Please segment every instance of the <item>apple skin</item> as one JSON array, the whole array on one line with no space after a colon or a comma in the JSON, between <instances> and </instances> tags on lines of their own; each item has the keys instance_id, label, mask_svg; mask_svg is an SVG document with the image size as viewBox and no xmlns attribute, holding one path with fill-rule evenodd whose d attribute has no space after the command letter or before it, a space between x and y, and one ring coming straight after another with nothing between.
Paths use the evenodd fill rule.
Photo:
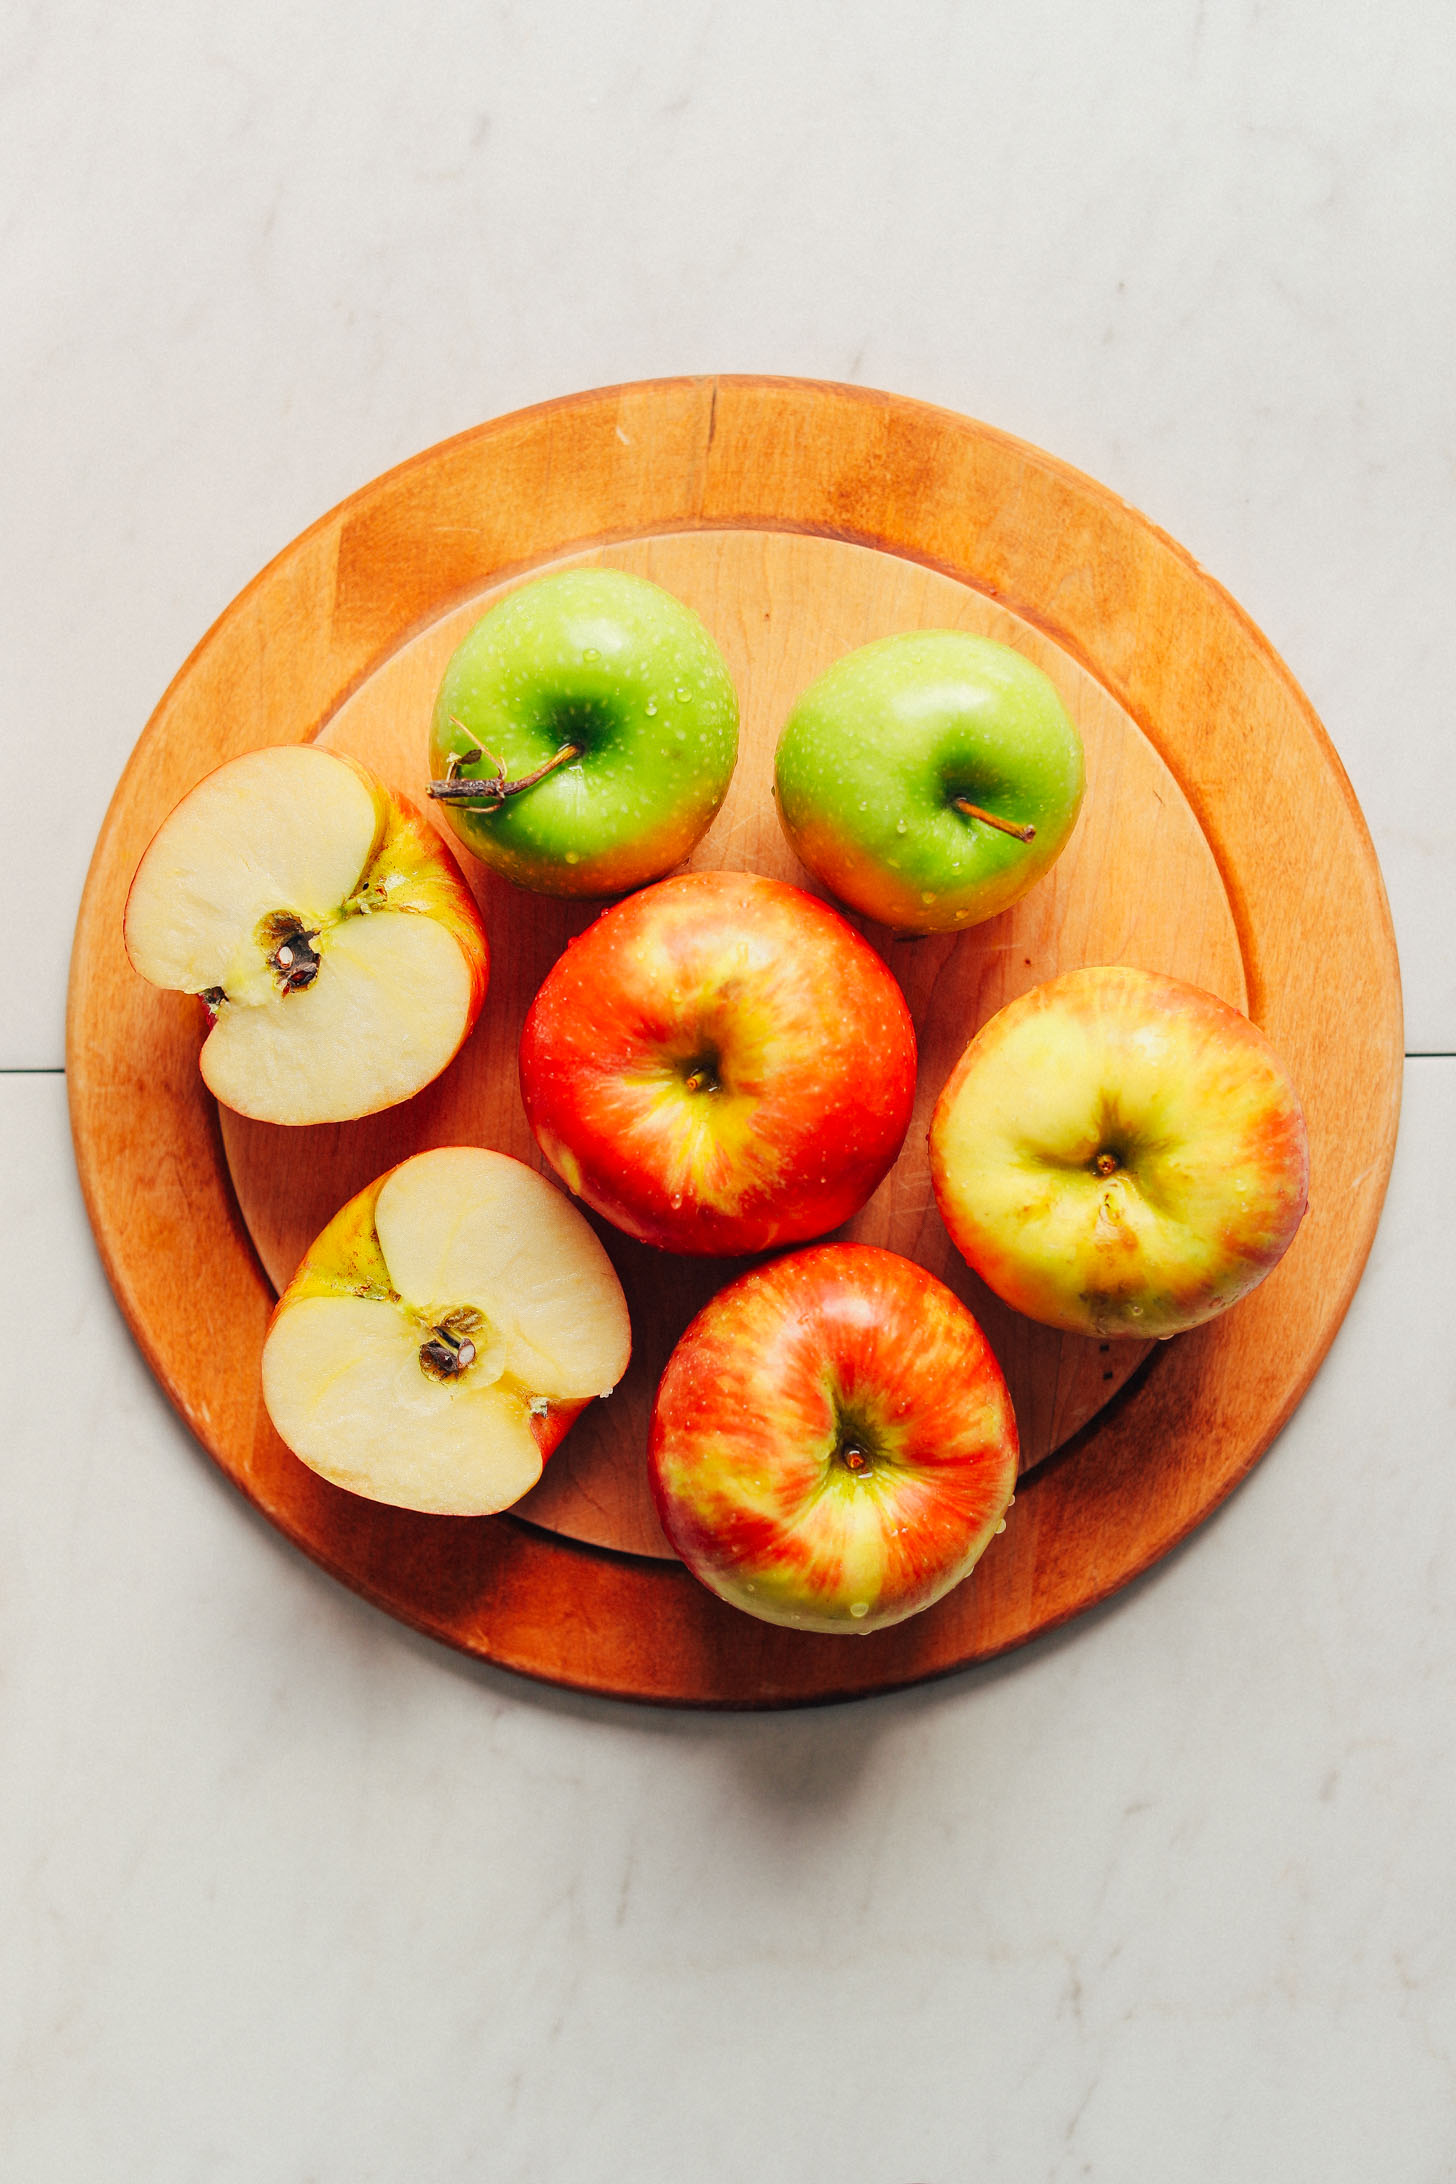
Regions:
<instances>
[{"instance_id":1,"label":"apple skin","mask_svg":"<svg viewBox=\"0 0 1456 2184\"><path fill-rule=\"evenodd\" d=\"M527 1117L544 1154L574 1194L627 1234L668 1251L719 1256L753 1253L823 1234L861 1209L896 1157L913 1110L916 1052L913 1026L900 988L882 960L834 909L797 888L749 873L693 872L663 881L606 910L565 952L542 983L522 1029L519 1073Z\"/></svg>"},{"instance_id":2,"label":"apple skin","mask_svg":"<svg viewBox=\"0 0 1456 2184\"><path fill-rule=\"evenodd\" d=\"M498 760L513 781L536 771L572 740L585 744L582 754L492 810L445 802L449 822L464 845L509 881L537 891L578 898L619 894L660 876L685 859L722 804L737 758L737 695L720 652L701 620L678 598L646 580L614 569L590 568L548 575L504 598L479 621L450 659L434 706L429 763L437 786L455 766L459 778L487 783Z\"/></svg>"},{"instance_id":3,"label":"apple skin","mask_svg":"<svg viewBox=\"0 0 1456 2184\"><path fill-rule=\"evenodd\" d=\"M836 661L798 700L779 738L774 787L782 825L796 854L842 902L902 933L960 930L1004 911L1048 870L1070 837L1083 797L1086 768L1080 739L1050 679L1026 657L989 639L954 631L920 631L880 639ZM956 809L956 796L1036 832L1028 843Z\"/></svg>"},{"instance_id":4,"label":"apple skin","mask_svg":"<svg viewBox=\"0 0 1456 2184\"><path fill-rule=\"evenodd\" d=\"M372 862L358 896L358 914L370 915L384 909L427 916L445 927L456 940L471 972L470 1005L461 1045L478 1019L488 986L490 961L489 942L477 903L452 853L436 829L408 798L385 784L345 753L329 753L351 767L374 793L380 816L380 834Z\"/></svg>"},{"instance_id":5,"label":"apple skin","mask_svg":"<svg viewBox=\"0 0 1456 2184\"><path fill-rule=\"evenodd\" d=\"M824 1634L868 1633L926 1609L964 1578L1002 1525L1017 1482L1018 1436L1004 1377L976 1320L948 1288L915 1263L880 1248L826 1243L752 1270L713 1297L678 1342L659 1385L650 1436L648 1469L666 1537L696 1577L727 1602L765 1621Z\"/></svg>"},{"instance_id":6,"label":"apple skin","mask_svg":"<svg viewBox=\"0 0 1456 2184\"><path fill-rule=\"evenodd\" d=\"M1178 980L1122 966L1082 968L1046 982L1004 1007L971 1041L939 1097L930 1129L931 1175L937 1203L952 1239L969 1264L1005 1302L1042 1324L1096 1336L1166 1337L1214 1317L1263 1280L1291 1243L1308 1201L1308 1142L1299 1100L1284 1064L1251 1020L1215 996Z\"/></svg>"}]
</instances>

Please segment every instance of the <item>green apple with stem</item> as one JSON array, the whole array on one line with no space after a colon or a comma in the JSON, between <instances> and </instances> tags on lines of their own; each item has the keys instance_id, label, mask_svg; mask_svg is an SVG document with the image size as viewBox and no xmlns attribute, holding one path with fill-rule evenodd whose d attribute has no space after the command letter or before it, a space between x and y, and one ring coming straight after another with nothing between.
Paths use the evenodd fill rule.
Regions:
<instances>
[{"instance_id":1,"label":"green apple with stem","mask_svg":"<svg viewBox=\"0 0 1456 2184\"><path fill-rule=\"evenodd\" d=\"M684 602L643 578L609 568L580 568L545 576L506 596L476 624L447 665L434 710L430 741L431 795L465 846L509 881L538 891L575 898L620 894L665 874L686 857L717 813L737 757L737 695L722 656L703 622Z\"/></svg>"},{"instance_id":2,"label":"green apple with stem","mask_svg":"<svg viewBox=\"0 0 1456 2184\"><path fill-rule=\"evenodd\" d=\"M799 698L782 732L776 753L775 790L782 825L796 854L843 903L903 933L960 930L1006 910L1049 869L1071 836L1086 779L1081 740L1051 679L1022 654L991 639L955 631L915 631L880 639L838 660Z\"/></svg>"}]
</instances>

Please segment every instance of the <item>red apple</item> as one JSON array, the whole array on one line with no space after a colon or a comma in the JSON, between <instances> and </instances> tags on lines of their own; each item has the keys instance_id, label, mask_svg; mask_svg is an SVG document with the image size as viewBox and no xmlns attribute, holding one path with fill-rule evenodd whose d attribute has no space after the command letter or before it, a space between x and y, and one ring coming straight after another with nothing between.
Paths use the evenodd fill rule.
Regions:
<instances>
[{"instance_id":1,"label":"red apple","mask_svg":"<svg viewBox=\"0 0 1456 2184\"><path fill-rule=\"evenodd\" d=\"M1254 1023L1221 999L1175 979L1116 966L1079 969L1042 984L1004 1008L971 1041L939 1098L930 1133L932 1182L949 1234L970 1265L1004 1301L1043 1324L1100 1336L1165 1337L1210 1319L1265 1278L1292 1240L1306 1206L1308 1163L1305 1123L1288 1071Z\"/></svg>"},{"instance_id":2,"label":"red apple","mask_svg":"<svg viewBox=\"0 0 1456 2184\"><path fill-rule=\"evenodd\" d=\"M852 1634L884 1627L930 1606L964 1578L1003 1523L1017 1477L1018 1435L1004 1378L977 1322L951 1291L917 1264L881 1248L829 1243L748 1272L713 1298L678 1342L659 1386L651 1432L649 1466L659 1516L669 1541L695 1575L725 1601L767 1621L819 1633Z\"/></svg>"},{"instance_id":3,"label":"red apple","mask_svg":"<svg viewBox=\"0 0 1456 2184\"><path fill-rule=\"evenodd\" d=\"M822 1234L857 1213L890 1168L909 1123L914 1095L915 1039L904 997L882 960L839 914L802 890L743 872L693 872L660 882L606 911L558 960L533 1001L520 1042L520 1076L528 1120L547 1158L575 1194L630 1236L671 1251L712 1255L747 1254Z\"/></svg>"}]
</instances>

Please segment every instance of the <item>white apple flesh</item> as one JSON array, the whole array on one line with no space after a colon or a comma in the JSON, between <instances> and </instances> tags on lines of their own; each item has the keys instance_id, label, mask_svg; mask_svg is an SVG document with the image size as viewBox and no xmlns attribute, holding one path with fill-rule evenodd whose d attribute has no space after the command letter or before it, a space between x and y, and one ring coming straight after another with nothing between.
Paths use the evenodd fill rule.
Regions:
<instances>
[{"instance_id":1,"label":"white apple flesh","mask_svg":"<svg viewBox=\"0 0 1456 2184\"><path fill-rule=\"evenodd\" d=\"M449 1063L476 1018L485 986L489 952L472 897L432 827L355 763L312 745L260 749L231 761L199 783L162 825L140 864L128 899L123 937L133 966L153 984L201 995L215 1018L200 1059L204 1081L223 1104L261 1120L297 1124L351 1119L410 1097Z\"/></svg>"},{"instance_id":2,"label":"white apple flesh","mask_svg":"<svg viewBox=\"0 0 1456 2184\"><path fill-rule=\"evenodd\" d=\"M545 1457L587 1400L611 1392L629 1362L630 1327L625 1299L609 1258L584 1217L546 1179L507 1155L477 1148L442 1148L414 1156L348 1203L317 1239L276 1307L262 1359L264 1403L281 1437L305 1464L335 1484L370 1499L422 1512L462 1515L490 1514L512 1505L538 1481Z\"/></svg>"}]
</instances>

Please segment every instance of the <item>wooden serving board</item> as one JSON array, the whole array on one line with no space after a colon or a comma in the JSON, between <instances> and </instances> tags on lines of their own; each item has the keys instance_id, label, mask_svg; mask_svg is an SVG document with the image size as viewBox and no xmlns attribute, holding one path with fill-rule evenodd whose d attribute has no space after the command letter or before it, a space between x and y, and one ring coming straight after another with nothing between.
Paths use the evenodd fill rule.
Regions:
<instances>
[{"instance_id":1,"label":"wooden serving board","mask_svg":"<svg viewBox=\"0 0 1456 2184\"><path fill-rule=\"evenodd\" d=\"M562 1683L645 1698L724 1704L787 1703L885 1688L988 1656L1102 1599L1183 1536L1241 1478L1295 1404L1342 1317L1370 1244L1394 1147L1401 1049L1398 973L1380 877L1353 795L1309 707L1259 633L1179 549L1086 478L984 426L894 398L805 382L671 381L586 395L484 426L377 481L286 550L227 611L181 672L138 745L102 831L78 926L68 1039L72 1113L82 1183L113 1286L154 1370L213 1456L288 1537L389 1612L466 1649ZM897 1167L847 1234L907 1252L952 1284L984 1322L1008 1375L1023 1433L1025 1474L1007 1531L957 1593L913 1622L851 1643L760 1626L708 1596L668 1555L647 1496L643 1450L656 1375L689 1316L737 1267L655 1254L601 1227L633 1307L634 1360L627 1382L579 1421L520 1511L502 1519L427 1519L361 1502L318 1481L279 1444L260 1405L257 1359L274 1292L342 1200L393 1162L428 1145L475 1141L541 1164L523 1120L514 1065L519 1025L540 977L594 909L525 895L473 868L492 945L492 982L479 1027L449 1072L408 1105L356 1124L287 1132L216 1112L196 1073L200 1011L137 980L119 946L130 873L159 820L204 771L255 744L316 738L361 757L408 794L423 791L427 714L449 651L501 590L567 562L601 562L647 575L692 603L722 645L740 693L743 737L732 792L693 864L759 870L810 885L781 836L769 793L774 742L793 699L835 656L895 629L959 626L1017 645L1053 675L1087 743L1089 790L1074 840L1047 880L1005 916L969 933L906 942L864 927L904 985L921 1041L918 1112ZM1163 1347L1088 1342L1032 1326L987 1295L950 1248L931 1201L923 1138L931 1107L967 1037L1006 1000L1059 970L1106 960L1170 971L1249 1009L1290 1063L1311 1123L1312 1210L1290 1255L1265 1285L1223 1320Z\"/></svg>"}]
</instances>

